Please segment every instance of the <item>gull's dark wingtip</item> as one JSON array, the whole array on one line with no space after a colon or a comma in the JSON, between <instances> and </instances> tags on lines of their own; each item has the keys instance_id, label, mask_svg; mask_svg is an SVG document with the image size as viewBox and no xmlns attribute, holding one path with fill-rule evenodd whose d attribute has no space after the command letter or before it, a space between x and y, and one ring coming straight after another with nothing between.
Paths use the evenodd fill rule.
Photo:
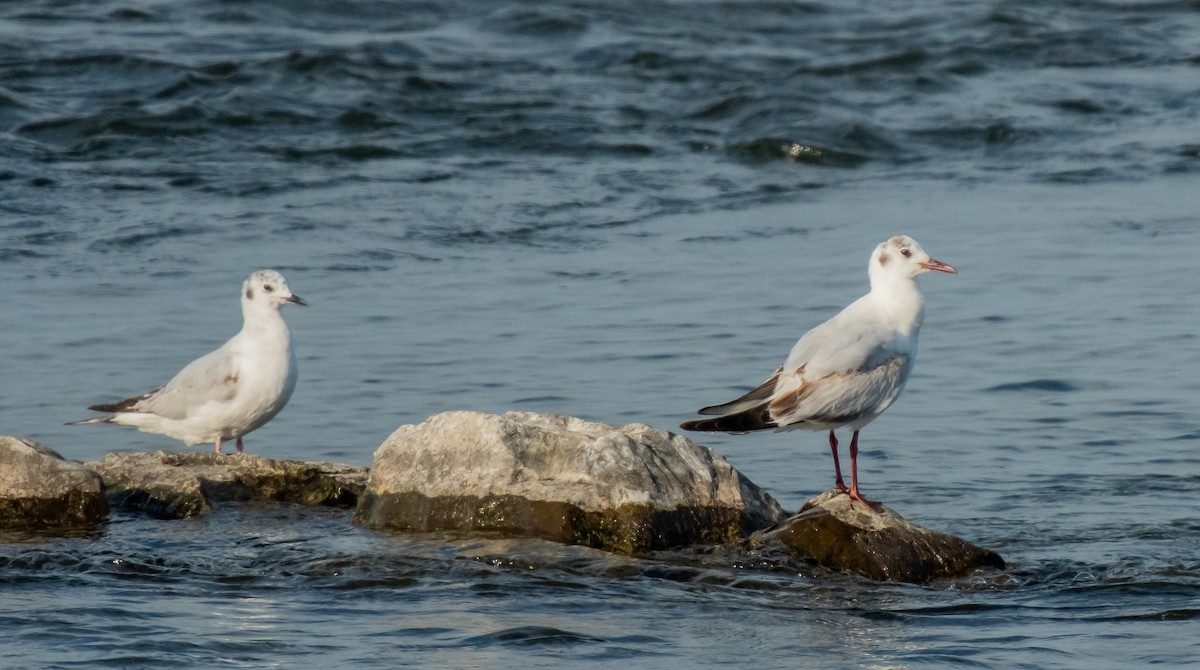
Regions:
<instances>
[{"instance_id":1,"label":"gull's dark wingtip","mask_svg":"<svg viewBox=\"0 0 1200 670\"><path fill-rule=\"evenodd\" d=\"M689 421L680 424L681 429L690 431L742 433L758 430L775 428L779 425L771 418L766 405L760 405L751 409L711 419L705 419Z\"/></svg>"},{"instance_id":2,"label":"gull's dark wingtip","mask_svg":"<svg viewBox=\"0 0 1200 670\"><path fill-rule=\"evenodd\" d=\"M109 423L112 417L111 416L95 417L68 422L64 424L69 426L74 425L81 425L103 423Z\"/></svg>"},{"instance_id":3,"label":"gull's dark wingtip","mask_svg":"<svg viewBox=\"0 0 1200 670\"><path fill-rule=\"evenodd\" d=\"M137 411L137 405L142 401L150 397L161 389L156 389L143 395L129 398L113 403L98 404L87 407L90 410L112 414L123 412Z\"/></svg>"},{"instance_id":4,"label":"gull's dark wingtip","mask_svg":"<svg viewBox=\"0 0 1200 670\"><path fill-rule=\"evenodd\" d=\"M98 404L96 405L88 406L87 409L100 412L113 413L120 411L118 404Z\"/></svg>"}]
</instances>

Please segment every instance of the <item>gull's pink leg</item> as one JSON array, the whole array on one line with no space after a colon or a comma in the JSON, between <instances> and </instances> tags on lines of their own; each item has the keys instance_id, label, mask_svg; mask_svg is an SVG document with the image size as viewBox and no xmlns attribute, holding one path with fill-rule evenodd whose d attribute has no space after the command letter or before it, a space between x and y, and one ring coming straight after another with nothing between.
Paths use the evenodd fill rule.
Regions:
<instances>
[{"instance_id":1,"label":"gull's pink leg","mask_svg":"<svg viewBox=\"0 0 1200 670\"><path fill-rule=\"evenodd\" d=\"M239 436L236 442L236 450L238 454L242 454L244 449L243 438Z\"/></svg>"},{"instance_id":2,"label":"gull's pink leg","mask_svg":"<svg viewBox=\"0 0 1200 670\"><path fill-rule=\"evenodd\" d=\"M857 474L857 456L858 448L857 444L859 431L853 431L850 447L850 451L852 476L851 486L848 492L849 497L853 500L857 500L876 512L883 512L883 506L879 503L867 499L859 493Z\"/></svg>"},{"instance_id":3,"label":"gull's pink leg","mask_svg":"<svg viewBox=\"0 0 1200 670\"><path fill-rule=\"evenodd\" d=\"M221 437L218 437L215 442L215 454L222 454L222 441Z\"/></svg>"},{"instance_id":4,"label":"gull's pink leg","mask_svg":"<svg viewBox=\"0 0 1200 670\"><path fill-rule=\"evenodd\" d=\"M844 492L848 491L843 479L840 469L838 450L838 442L832 429L829 434L829 441L835 467L836 478L835 482L835 486L838 491Z\"/></svg>"}]
</instances>

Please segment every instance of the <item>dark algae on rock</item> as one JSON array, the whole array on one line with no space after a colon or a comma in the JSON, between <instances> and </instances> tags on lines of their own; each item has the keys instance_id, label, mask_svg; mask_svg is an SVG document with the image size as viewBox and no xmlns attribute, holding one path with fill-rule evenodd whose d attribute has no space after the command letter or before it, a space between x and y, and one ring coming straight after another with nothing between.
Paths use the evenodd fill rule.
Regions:
<instances>
[{"instance_id":1,"label":"dark algae on rock","mask_svg":"<svg viewBox=\"0 0 1200 670\"><path fill-rule=\"evenodd\" d=\"M111 503L115 508L142 513L161 518L183 518L210 513L214 503L233 501L270 501L309 505L352 507L357 504L366 479L366 469L334 464L269 459L247 454L235 456L210 453L182 453L159 451L108 454L103 460L91 464L104 480Z\"/></svg>"}]
</instances>

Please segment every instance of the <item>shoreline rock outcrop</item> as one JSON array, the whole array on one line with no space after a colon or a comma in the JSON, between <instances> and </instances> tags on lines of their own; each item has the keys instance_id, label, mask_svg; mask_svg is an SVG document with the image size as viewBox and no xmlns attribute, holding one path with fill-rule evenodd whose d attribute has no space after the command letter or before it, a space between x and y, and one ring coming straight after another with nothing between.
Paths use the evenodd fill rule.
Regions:
<instances>
[{"instance_id":1,"label":"shoreline rock outcrop","mask_svg":"<svg viewBox=\"0 0 1200 670\"><path fill-rule=\"evenodd\" d=\"M887 507L883 513L872 512L837 490L830 490L806 502L797 514L771 528L752 534L746 543L747 547L761 552L784 551L792 560L812 563L835 570L857 574L876 580L921 583L943 578L960 577L982 569L1004 569L1005 561L998 553L975 545L955 536L935 532L908 521Z\"/></svg>"},{"instance_id":2,"label":"shoreline rock outcrop","mask_svg":"<svg viewBox=\"0 0 1200 670\"><path fill-rule=\"evenodd\" d=\"M496 415L459 411L434 415L421 424L401 426L377 449L368 482L355 517L356 523L372 528L406 531L452 530L497 532L591 546L624 555L697 543L716 544L733 542L784 517L784 512L774 499L735 470L722 456L679 435L640 424L617 427L566 416L519 412Z\"/></svg>"},{"instance_id":3,"label":"shoreline rock outcrop","mask_svg":"<svg viewBox=\"0 0 1200 670\"><path fill-rule=\"evenodd\" d=\"M38 443L0 435L0 531L57 531L101 526L115 509L165 520L209 514L217 503L257 501L354 508L354 524L385 531L447 531L545 539L623 554L683 558L687 551L722 549L739 554L753 554L779 566L815 565L876 580L921 583L1007 567L998 553L912 523L889 509L877 514L834 490L816 496L791 518L768 493L751 482L717 453L682 436L639 423L618 427L568 416L518 412L499 415L462 411L437 414L418 424L401 426L377 449L372 468L195 452L121 452L87 464L67 460Z\"/></svg>"},{"instance_id":4,"label":"shoreline rock outcrop","mask_svg":"<svg viewBox=\"0 0 1200 670\"><path fill-rule=\"evenodd\" d=\"M109 506L100 477L81 463L67 460L56 452L34 441L8 436L0 436L0 530L33 530L90 527L104 522L108 519Z\"/></svg>"},{"instance_id":5,"label":"shoreline rock outcrop","mask_svg":"<svg viewBox=\"0 0 1200 670\"><path fill-rule=\"evenodd\" d=\"M310 505L354 507L365 485L368 469L334 464L269 459L251 455L222 455L210 452L174 452L158 451L109 453L102 460L88 464L104 481L110 503L114 509L137 512L164 519L184 518L211 513L214 503L233 501L271 501Z\"/></svg>"}]
</instances>

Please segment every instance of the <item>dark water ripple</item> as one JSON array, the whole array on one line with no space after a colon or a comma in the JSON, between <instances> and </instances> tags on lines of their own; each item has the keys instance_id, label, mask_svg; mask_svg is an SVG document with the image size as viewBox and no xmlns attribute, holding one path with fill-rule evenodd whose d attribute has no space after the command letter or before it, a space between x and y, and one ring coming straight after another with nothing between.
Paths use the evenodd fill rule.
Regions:
<instances>
[{"instance_id":1,"label":"dark water ripple","mask_svg":"<svg viewBox=\"0 0 1200 670\"><path fill-rule=\"evenodd\" d=\"M1052 4L996 9L984 3L903 11L882 22L874 12L813 4L798 7L652 4L653 19L619 4L573 10L532 6L493 11L486 3L461 3L433 10L417 3L416 20L407 21L413 4L365 3L335 17L318 7L240 8L235 17L201 2L143 11L18 13L9 17L36 29L10 46L0 68L9 131L47 153L44 164L84 160L94 164L148 156L194 165L220 157L225 179L200 171L187 175L145 175L143 187L204 187L231 194L246 190L247 168L269 160L331 166L419 157L426 160L468 155L560 155L578 159L686 159L697 152L722 151L734 160L791 161L814 167L895 169L940 174L946 164L971 157L982 174L1014 171L1030 180L1118 180L1185 168L1191 144L1152 146L1132 138L1097 154L1066 156L1063 169L1048 172L1033 166L1065 140L1101 148L1108 124L1187 113L1195 94L1132 75L1137 68L1189 67L1193 54L1155 30L1177 18L1186 6L1060 8ZM54 40L60 30L99 22L115 35L126 27L150 33L142 55L104 48L104 37L64 52ZM939 98L971 96L976 83L1019 71L1043 71L1042 87L979 106L939 104ZM221 50L245 26L268 28L261 47ZM1084 68L1098 70L1086 84L1055 82L1056 74ZM313 22L346 31L352 43L333 44L316 32ZM803 24L802 34L782 28L790 22ZM398 22L380 26L381 15Z\"/></svg>"},{"instance_id":2,"label":"dark water ripple","mask_svg":"<svg viewBox=\"0 0 1200 670\"><path fill-rule=\"evenodd\" d=\"M973 631L989 626L1094 625L1188 621L1196 618L1195 598L1200 596L1200 563L1161 565L1135 558L1113 566L1048 560L1002 573L923 587L872 586L847 577L797 578L794 569L779 571L748 556L716 553L673 556L670 563L615 557L584 549L506 540L456 539L451 536L382 536L349 528L344 513L243 506L218 514L224 519L201 522L207 531L136 519L120 520L101 536L48 543L34 538L0 547L0 587L19 600L49 588L90 595L88 604L35 607L19 618L2 616L0 625L11 632L19 648L44 644L73 646L75 653L52 655L54 667L70 667L72 656L105 668L172 661L198 664L228 655L248 664L315 654L335 660L352 651L343 639L312 635L314 628L349 620L361 631L387 631L386 641L430 662L488 648L556 655L566 648L596 661L675 655L663 648L674 643L650 631L580 628L569 623L575 617L593 617L635 599L650 597L668 612L719 601L725 617L773 611L773 617L820 616L912 624L968 620ZM516 613L513 606L550 607L566 625L493 625L487 633L470 633L472 626L439 617L445 598L473 602L465 611ZM1000 640L987 636L913 655L963 662L1017 639L1033 642L1037 635L1014 633ZM252 635L240 642L220 633L221 625L203 622L211 610L247 629ZM398 629L389 623L391 606L402 603L410 616L444 623ZM282 621L280 606L302 618ZM177 637L181 626L193 631L188 641Z\"/></svg>"},{"instance_id":3,"label":"dark water ripple","mask_svg":"<svg viewBox=\"0 0 1200 670\"><path fill-rule=\"evenodd\" d=\"M987 389L987 391L996 392L1019 391L1036 391L1062 393L1071 392L1079 389L1067 381L1051 379L1039 379L1025 382L1018 382L998 385Z\"/></svg>"}]
</instances>

